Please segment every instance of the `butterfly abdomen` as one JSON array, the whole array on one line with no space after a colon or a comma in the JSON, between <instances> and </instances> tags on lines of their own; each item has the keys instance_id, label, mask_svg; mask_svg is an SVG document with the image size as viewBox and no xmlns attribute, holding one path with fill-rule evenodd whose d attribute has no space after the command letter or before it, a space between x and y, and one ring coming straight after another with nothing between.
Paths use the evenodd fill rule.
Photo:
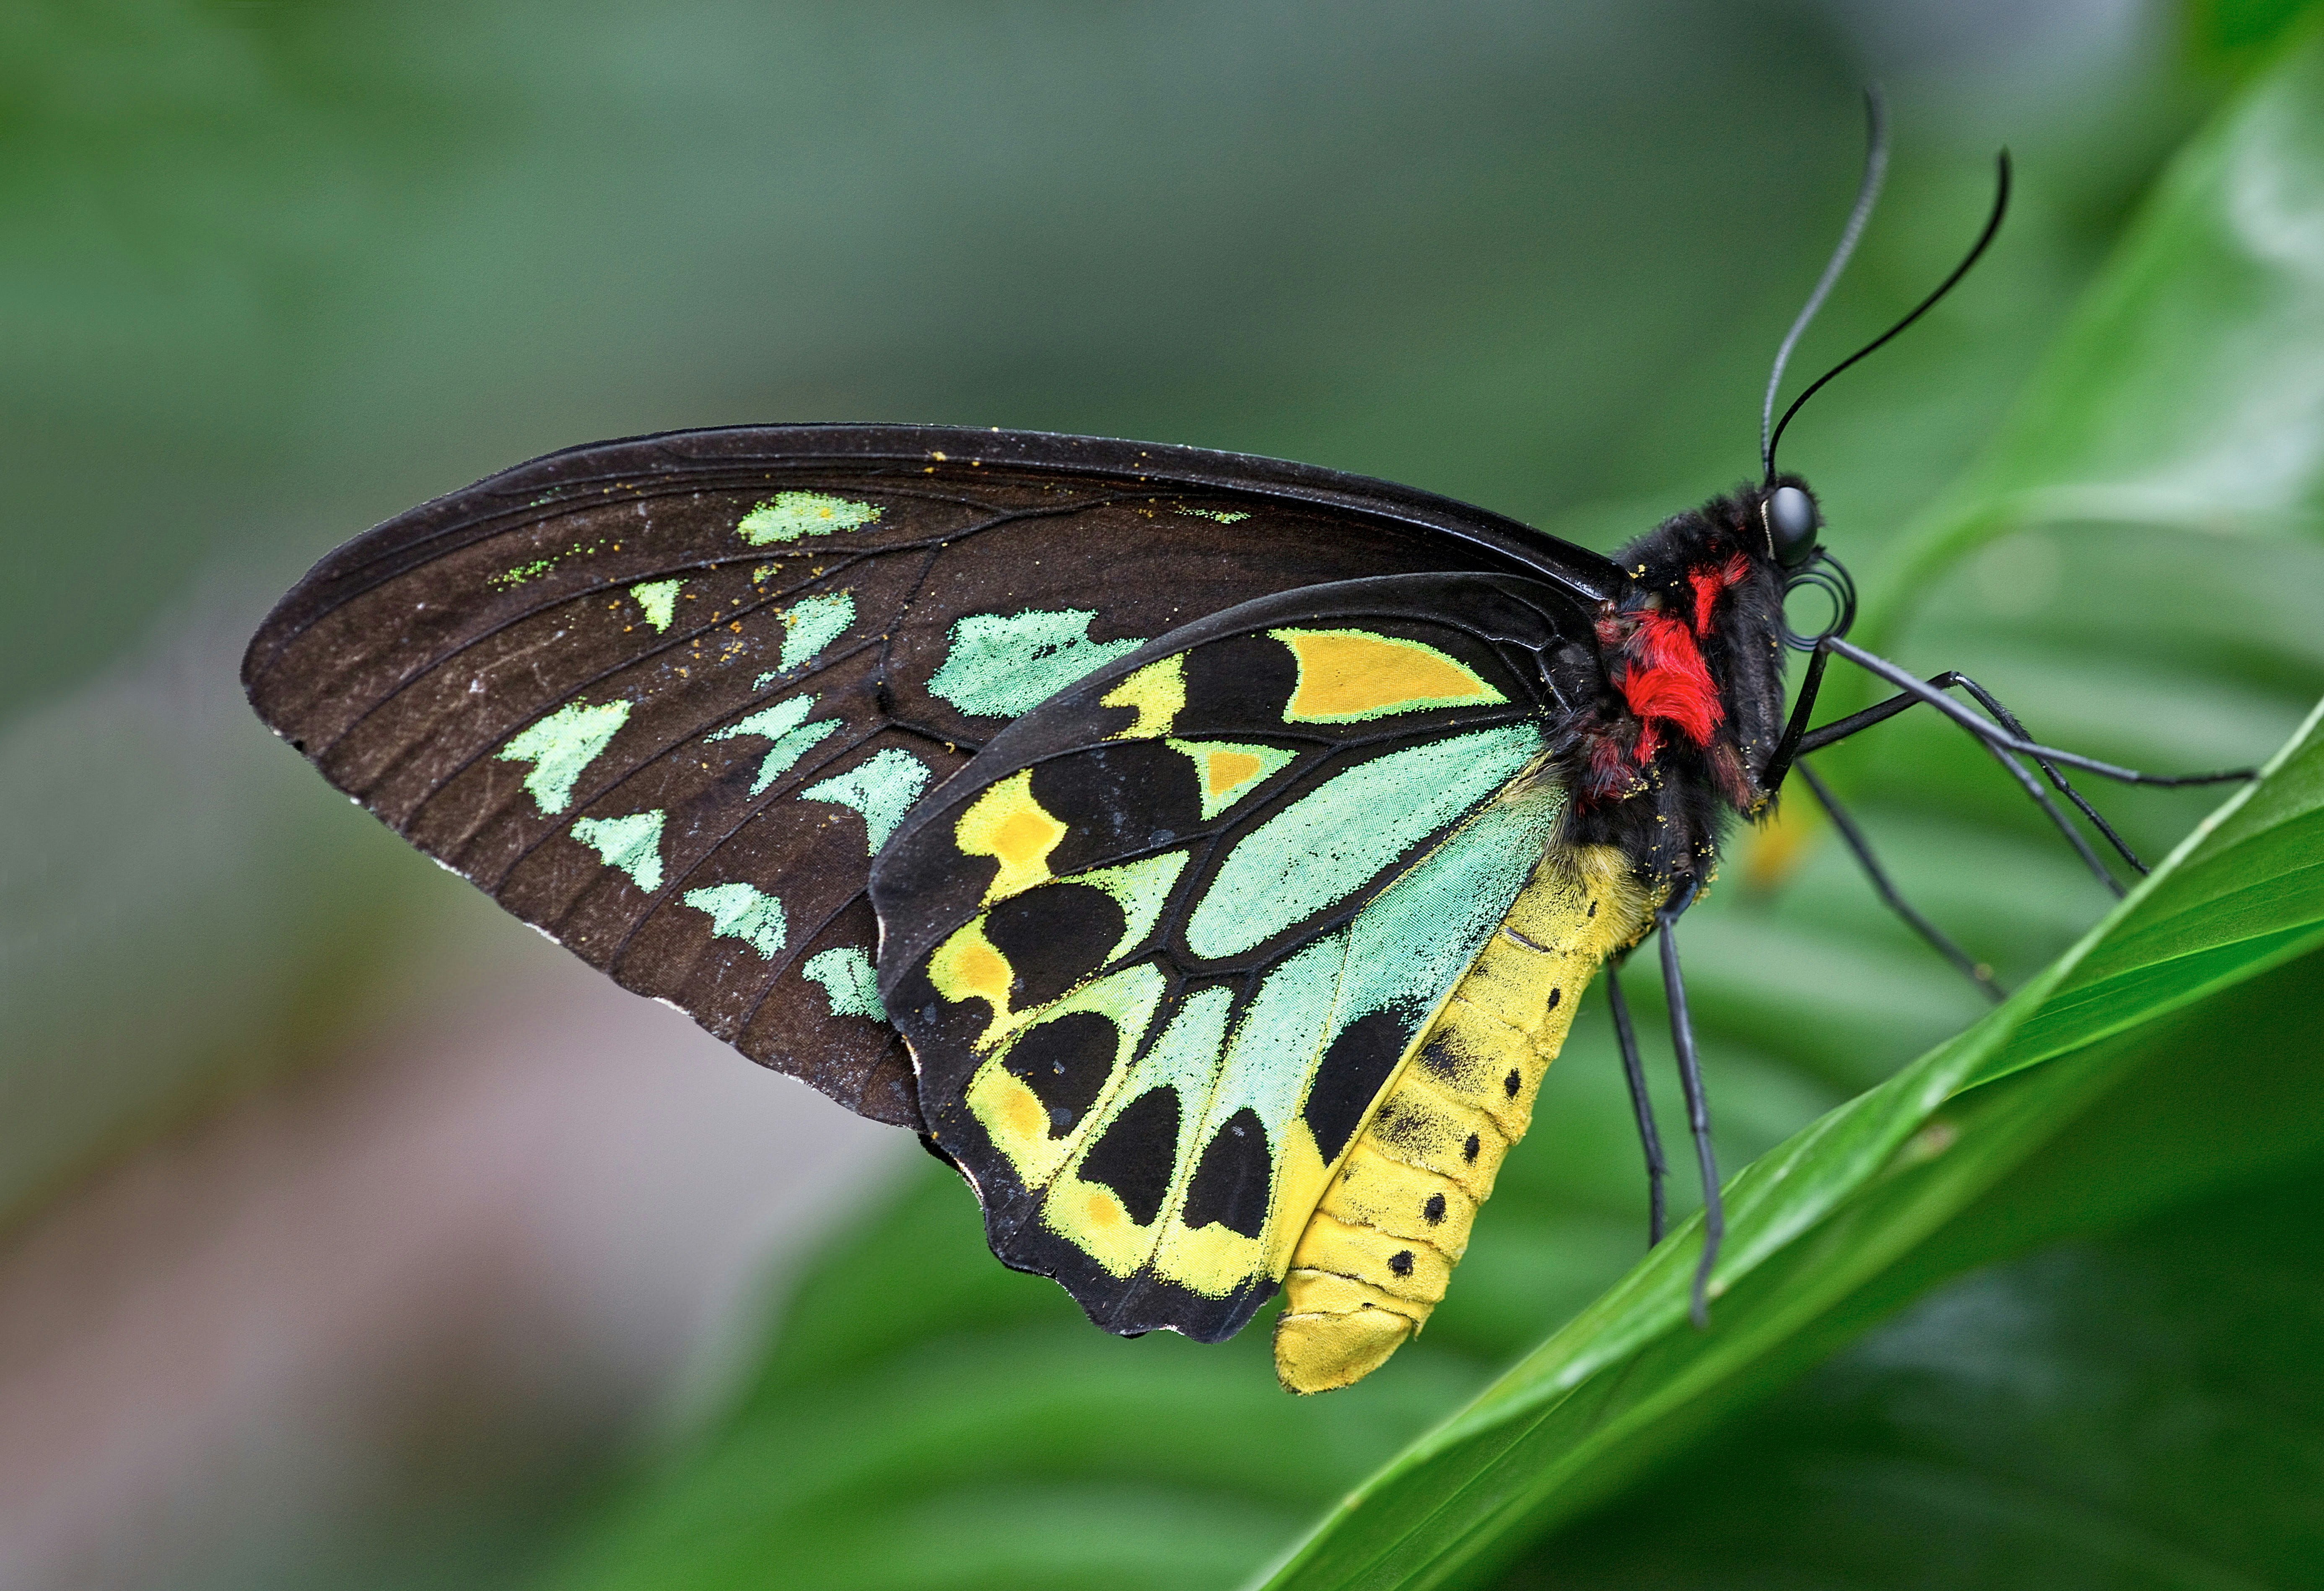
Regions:
<instances>
[{"instance_id":1,"label":"butterfly abdomen","mask_svg":"<svg viewBox=\"0 0 2324 1591\"><path fill-rule=\"evenodd\" d=\"M1278 1377L1289 1391L1310 1393L1345 1386L1370 1373L1425 1323L1464 1249L1476 1208L1489 1197L1503 1157L1526 1131L1537 1088L1569 1030L1581 992L1609 953L1637 940L1650 905L1627 859L1611 847L1555 849L1544 860L1425 1032L1342 1162L1294 1248L1274 1344Z\"/></svg>"}]
</instances>

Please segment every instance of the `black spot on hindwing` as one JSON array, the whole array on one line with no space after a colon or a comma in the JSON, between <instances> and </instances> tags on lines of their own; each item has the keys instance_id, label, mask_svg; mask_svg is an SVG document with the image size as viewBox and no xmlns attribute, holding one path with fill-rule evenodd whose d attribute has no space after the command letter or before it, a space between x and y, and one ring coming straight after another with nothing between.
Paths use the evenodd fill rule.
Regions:
<instances>
[{"instance_id":1,"label":"black spot on hindwing","mask_svg":"<svg viewBox=\"0 0 2324 1591\"><path fill-rule=\"evenodd\" d=\"M1109 744L1036 765L1030 792L1040 806L1067 826L1067 832L1047 860L1050 871L1062 875L1118 860L1126 851L1143 850L1157 830L1185 834L1201 823L1199 782L1193 762L1160 741L1148 740Z\"/></svg>"},{"instance_id":2,"label":"black spot on hindwing","mask_svg":"<svg viewBox=\"0 0 2324 1591\"><path fill-rule=\"evenodd\" d=\"M1168 1191L1175 1165L1181 1116L1180 1099L1175 1088L1165 1086L1151 1090L1125 1107L1086 1154L1079 1173L1084 1181L1109 1186L1120 1199L1134 1222L1141 1227L1152 1225Z\"/></svg>"},{"instance_id":3,"label":"black spot on hindwing","mask_svg":"<svg viewBox=\"0 0 2324 1591\"><path fill-rule=\"evenodd\" d=\"M1408 1037L1408 1021L1388 1010L1367 1015L1341 1032L1323 1056L1301 1112L1326 1166L1334 1162L1362 1122L1403 1053Z\"/></svg>"},{"instance_id":4,"label":"black spot on hindwing","mask_svg":"<svg viewBox=\"0 0 2324 1591\"><path fill-rule=\"evenodd\" d=\"M1048 1112L1050 1137L1066 1136L1099 1097L1116 1061L1118 1032L1110 1019L1095 1012L1073 1012L1034 1026L1019 1038L1003 1060L1004 1068L1029 1087Z\"/></svg>"},{"instance_id":5,"label":"black spot on hindwing","mask_svg":"<svg viewBox=\"0 0 2324 1591\"><path fill-rule=\"evenodd\" d=\"M1193 649L1185 656L1186 704L1176 719L1179 734L1237 736L1249 733L1254 726L1278 723L1298 681L1295 654L1281 642L1262 635L1242 635L1220 639Z\"/></svg>"},{"instance_id":6,"label":"black spot on hindwing","mask_svg":"<svg viewBox=\"0 0 2324 1591\"><path fill-rule=\"evenodd\" d=\"M1264 1127L1254 1111L1246 1107L1231 1115L1203 1151L1182 1211L1182 1222L1191 1229L1215 1223L1247 1237L1259 1237L1265 1226L1271 1180L1271 1155Z\"/></svg>"},{"instance_id":7,"label":"black spot on hindwing","mask_svg":"<svg viewBox=\"0 0 2324 1591\"><path fill-rule=\"evenodd\" d=\"M1123 912L1115 900L1102 890L1069 882L1048 884L995 904L986 917L984 934L1007 962L1012 973L1011 1007L1024 1011L1056 999L1094 971L1126 927Z\"/></svg>"}]
</instances>

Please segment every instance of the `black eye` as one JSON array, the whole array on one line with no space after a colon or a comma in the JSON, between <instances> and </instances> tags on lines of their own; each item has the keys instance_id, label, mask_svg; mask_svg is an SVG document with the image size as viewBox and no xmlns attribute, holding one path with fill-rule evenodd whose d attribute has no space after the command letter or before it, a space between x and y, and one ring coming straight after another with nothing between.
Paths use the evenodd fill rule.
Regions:
<instances>
[{"instance_id":1,"label":"black eye","mask_svg":"<svg viewBox=\"0 0 2324 1591\"><path fill-rule=\"evenodd\" d=\"M1777 487L1766 501L1763 510L1777 562L1786 568L1798 568L1807 564L1816 548L1817 515L1813 501L1805 492L1790 484Z\"/></svg>"}]
</instances>

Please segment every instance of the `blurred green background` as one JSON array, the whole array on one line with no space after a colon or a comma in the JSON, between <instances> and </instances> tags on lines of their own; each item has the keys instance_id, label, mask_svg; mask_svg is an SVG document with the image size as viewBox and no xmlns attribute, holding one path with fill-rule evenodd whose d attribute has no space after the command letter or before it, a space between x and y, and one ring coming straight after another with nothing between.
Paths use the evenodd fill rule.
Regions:
<instances>
[{"instance_id":1,"label":"blurred green background","mask_svg":"<svg viewBox=\"0 0 2324 1591\"><path fill-rule=\"evenodd\" d=\"M1223 1350L1095 1334L1056 1289L990 1263L965 1190L887 1135L607 987L400 847L252 722L232 682L242 638L304 565L367 524L530 455L596 437L747 419L920 419L1137 437L1295 457L1436 489L1602 547L1751 472L1765 363L1836 235L1860 161L1862 83L1888 85L1896 162L1883 212L1796 369L1810 376L1921 296L1975 233L2001 143L2022 179L2003 243L1956 298L1809 409L1786 440L1859 576L1978 448L2171 152L2264 57L2291 4L1894 3L936 5L26 3L0 11L0 453L7 482L0 721L0 1578L12 1586L1227 1586L1250 1576L1342 1492L1620 1274L1643 1243L1643 1192L1610 1044L1588 1013L1430 1335L1360 1390L1296 1405L1273 1388L1259 1333ZM2269 1348L2314 1355L2317 1278L2236 1266L2209 1238L2250 1204L2050 1248L1953 1284L1522 1572L1526 1584L1826 1585L2065 1583L2007 1540L1936 1568L1912 1543L1960 1533L1965 1445L2047 1450L2061 1475L2172 1412L2156 1376L2242 1412ZM2324 547L2312 533L2241 543L2165 525L2032 529L1914 591L1903 657L1975 671L2052 740L2151 766L2210 766L2264 757L2324 688ZM1976 1016L1982 1002L1893 924L1812 823L1736 868L1687 941L1724 1154L1737 1165ZM1827 759L1915 898L2012 982L2063 947L2107 903L1972 749L1904 722L1859 756ZM2159 852L2208 807L2200 795L2109 797L2133 841ZM2314 1209L2313 1175L2281 1169L2262 1209ZM2136 1314L2137 1356L2088 1327Z\"/></svg>"}]
</instances>

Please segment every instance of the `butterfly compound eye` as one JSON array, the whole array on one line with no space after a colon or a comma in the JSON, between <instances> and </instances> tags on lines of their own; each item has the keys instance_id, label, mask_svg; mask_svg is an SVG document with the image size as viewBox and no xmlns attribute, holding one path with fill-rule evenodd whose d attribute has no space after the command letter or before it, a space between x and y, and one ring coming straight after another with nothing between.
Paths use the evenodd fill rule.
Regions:
<instances>
[{"instance_id":1,"label":"butterfly compound eye","mask_svg":"<svg viewBox=\"0 0 2324 1591\"><path fill-rule=\"evenodd\" d=\"M1787 570L1804 566L1816 550L1817 513L1812 500L1802 489L1786 484L1777 487L1766 501L1762 510L1775 560Z\"/></svg>"}]
</instances>

